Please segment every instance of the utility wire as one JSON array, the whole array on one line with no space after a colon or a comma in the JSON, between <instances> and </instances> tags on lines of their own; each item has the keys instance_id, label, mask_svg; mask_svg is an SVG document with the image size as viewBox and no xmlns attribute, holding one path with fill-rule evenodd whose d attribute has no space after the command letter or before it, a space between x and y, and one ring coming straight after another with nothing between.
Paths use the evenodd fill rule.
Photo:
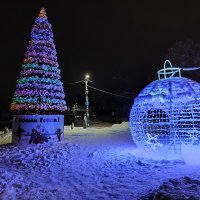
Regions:
<instances>
[{"instance_id":1,"label":"utility wire","mask_svg":"<svg viewBox=\"0 0 200 200\"><path fill-rule=\"evenodd\" d=\"M117 91L125 93L130 95L134 95L132 94L136 95L136 93L132 92L128 92L123 90L119 90L119 88Z\"/></svg>"},{"instance_id":2,"label":"utility wire","mask_svg":"<svg viewBox=\"0 0 200 200\"><path fill-rule=\"evenodd\" d=\"M133 99L133 98L125 96L120 95L113 93L102 90L88 85L88 87L101 92L105 92L104 93L116 96L129 99Z\"/></svg>"},{"instance_id":3,"label":"utility wire","mask_svg":"<svg viewBox=\"0 0 200 200\"><path fill-rule=\"evenodd\" d=\"M125 96L124 96L117 94L105 91L94 87L88 85L88 87L101 92L105 92L104 93L116 96L129 99L133 99L133 98ZM81 80L79 81L66 83L63 84L77 84L83 82L84 82L84 80ZM88 80L91 82L94 82L92 81Z\"/></svg>"},{"instance_id":4,"label":"utility wire","mask_svg":"<svg viewBox=\"0 0 200 200\"><path fill-rule=\"evenodd\" d=\"M77 84L83 82L84 82L84 80L81 80L79 81L66 83L63 84ZM94 81L88 80L89 82L93 82Z\"/></svg>"},{"instance_id":5,"label":"utility wire","mask_svg":"<svg viewBox=\"0 0 200 200\"><path fill-rule=\"evenodd\" d=\"M81 80L79 81L74 82L64 83L65 84L77 84L83 82L85 80Z\"/></svg>"}]
</instances>

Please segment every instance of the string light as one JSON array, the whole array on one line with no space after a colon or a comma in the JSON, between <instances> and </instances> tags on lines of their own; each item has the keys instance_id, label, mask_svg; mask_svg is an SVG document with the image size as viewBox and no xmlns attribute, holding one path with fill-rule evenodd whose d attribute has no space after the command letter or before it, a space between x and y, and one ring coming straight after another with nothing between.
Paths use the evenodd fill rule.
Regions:
<instances>
[{"instance_id":1,"label":"string light","mask_svg":"<svg viewBox=\"0 0 200 200\"><path fill-rule=\"evenodd\" d=\"M158 76L160 80L157 80L147 85L135 99L130 114L130 126L133 139L136 144L143 149L145 149L149 152L160 153L167 155L170 153L181 153L181 149L188 145L200 146L200 84L187 78L181 77L180 68L174 68L171 64L170 68L164 68L163 70L159 70Z\"/></svg>"},{"instance_id":2,"label":"string light","mask_svg":"<svg viewBox=\"0 0 200 200\"><path fill-rule=\"evenodd\" d=\"M60 69L58 69L58 65L57 60L56 51L53 39L53 33L51 28L51 24L48 22L45 9L41 8L38 16L35 20L31 33L31 39L25 53L24 64L22 64L22 70L20 74L12 102L10 109L18 113L40 114L43 113L58 113L62 112L66 110L66 101L64 100L65 96L63 87L63 83L61 82Z\"/></svg>"}]
</instances>

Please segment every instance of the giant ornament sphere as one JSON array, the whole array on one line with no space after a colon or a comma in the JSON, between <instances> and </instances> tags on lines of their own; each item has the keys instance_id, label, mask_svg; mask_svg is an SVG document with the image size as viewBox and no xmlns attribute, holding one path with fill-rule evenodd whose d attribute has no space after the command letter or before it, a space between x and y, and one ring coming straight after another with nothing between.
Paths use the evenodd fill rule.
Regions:
<instances>
[{"instance_id":1,"label":"giant ornament sphere","mask_svg":"<svg viewBox=\"0 0 200 200\"><path fill-rule=\"evenodd\" d=\"M159 71L159 80L154 81L145 87L135 99L130 114L130 127L133 139L137 146L150 152L170 152L179 151L186 146L191 145L197 146L200 145L200 84L187 78L181 77L180 69L176 68L165 68ZM178 73L178 77L173 77L176 72ZM161 75L164 75L164 78L160 78Z\"/></svg>"}]
</instances>

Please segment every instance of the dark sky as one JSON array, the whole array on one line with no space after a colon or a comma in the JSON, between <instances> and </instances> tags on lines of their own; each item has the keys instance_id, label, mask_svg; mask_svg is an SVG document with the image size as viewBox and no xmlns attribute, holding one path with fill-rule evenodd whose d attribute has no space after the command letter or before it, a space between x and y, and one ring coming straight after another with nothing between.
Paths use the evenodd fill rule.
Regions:
<instances>
[{"instance_id":1,"label":"dark sky","mask_svg":"<svg viewBox=\"0 0 200 200\"><path fill-rule=\"evenodd\" d=\"M1 62L0 85L0 111L9 108L21 67L30 36L31 31L31 27L41 7L45 6L49 21L53 25L54 40L58 54L58 60L61 70L62 79L63 83L81 80L86 72L90 73L94 81L93 86L106 90L110 90L113 79L126 80L127 84L127 91L132 92L141 90L147 83L156 78L156 72L163 63L167 52L167 48L173 46L174 42L191 38L196 42L200 42L200 17L199 6L192 1L171 1L144 1L125 0L117 1L97 1L93 0L89 1L85 0L47 1L26 0L0 2L0 52ZM83 93L83 85L65 85L66 99L70 102L75 99L79 93Z\"/></svg>"}]
</instances>

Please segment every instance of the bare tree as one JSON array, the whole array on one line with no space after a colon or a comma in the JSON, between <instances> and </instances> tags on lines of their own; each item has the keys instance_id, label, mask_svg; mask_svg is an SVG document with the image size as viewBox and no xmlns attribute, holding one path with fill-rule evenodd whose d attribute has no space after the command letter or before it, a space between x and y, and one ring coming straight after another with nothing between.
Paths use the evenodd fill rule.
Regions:
<instances>
[{"instance_id":1,"label":"bare tree","mask_svg":"<svg viewBox=\"0 0 200 200\"><path fill-rule=\"evenodd\" d=\"M184 40L186 41L182 41L176 42L172 48L168 48L167 52L166 59L168 59L172 62L173 66L184 68L199 67L200 67L200 43L195 43L193 40L189 39ZM197 71L188 71L183 73L183 75L192 79L196 81L200 82L200 70L195 70Z\"/></svg>"},{"instance_id":2,"label":"bare tree","mask_svg":"<svg viewBox=\"0 0 200 200\"><path fill-rule=\"evenodd\" d=\"M195 43L194 41L190 39L185 39L187 40L183 41L176 42L172 48L168 48L166 58L170 60L173 64L173 65L181 67L189 67L200 66L200 45L199 43Z\"/></svg>"}]
</instances>

